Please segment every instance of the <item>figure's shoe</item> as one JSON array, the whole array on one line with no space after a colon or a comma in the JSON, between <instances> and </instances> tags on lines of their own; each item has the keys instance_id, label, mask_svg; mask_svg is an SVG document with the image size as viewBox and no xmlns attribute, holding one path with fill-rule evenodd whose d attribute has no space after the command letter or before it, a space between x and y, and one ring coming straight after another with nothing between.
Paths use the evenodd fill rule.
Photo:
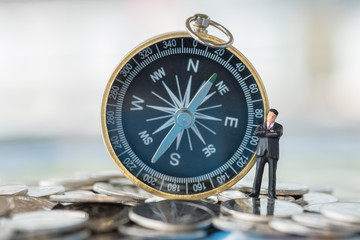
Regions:
<instances>
[{"instance_id":1,"label":"figure's shoe","mask_svg":"<svg viewBox=\"0 0 360 240\"><path fill-rule=\"evenodd\" d=\"M251 193L247 196L253 198L258 198L259 196L259 194Z\"/></svg>"},{"instance_id":2,"label":"figure's shoe","mask_svg":"<svg viewBox=\"0 0 360 240\"><path fill-rule=\"evenodd\" d=\"M276 196L272 196L268 195L268 198L273 199L277 199L277 197Z\"/></svg>"}]
</instances>

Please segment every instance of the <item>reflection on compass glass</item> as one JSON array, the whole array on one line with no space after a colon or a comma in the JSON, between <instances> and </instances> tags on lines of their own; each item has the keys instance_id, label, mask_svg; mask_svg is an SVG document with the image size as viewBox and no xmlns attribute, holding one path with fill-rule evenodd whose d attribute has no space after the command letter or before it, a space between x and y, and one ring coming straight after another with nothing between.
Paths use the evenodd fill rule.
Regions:
<instances>
[{"instance_id":1,"label":"reflection on compass glass","mask_svg":"<svg viewBox=\"0 0 360 240\"><path fill-rule=\"evenodd\" d=\"M211 191L224 185L241 174L253 158L258 138L252 134L254 127L264 121L264 112L267 106L265 94L259 76L242 55L232 48L224 49L213 49L199 44L182 32L177 38L172 35L160 37L134 51L120 65L110 82L104 98L106 126L105 140L109 141L114 160L126 175L138 179L137 184L155 194L192 195ZM174 134L169 145L157 157L155 154L164 141L170 140L169 135ZM196 97L198 92L204 95ZM193 102L198 101L195 108Z\"/></svg>"}]
</instances>

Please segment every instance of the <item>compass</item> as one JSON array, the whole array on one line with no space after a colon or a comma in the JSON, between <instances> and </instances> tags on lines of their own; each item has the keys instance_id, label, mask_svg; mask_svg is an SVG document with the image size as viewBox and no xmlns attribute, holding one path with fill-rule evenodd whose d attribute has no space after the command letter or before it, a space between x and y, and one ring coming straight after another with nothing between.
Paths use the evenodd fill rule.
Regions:
<instances>
[{"instance_id":1,"label":"compass","mask_svg":"<svg viewBox=\"0 0 360 240\"><path fill-rule=\"evenodd\" d=\"M195 22L195 31L192 27L189 32L176 32L160 35L146 41L134 49L122 60L113 73L106 87L103 99L101 115L103 136L107 149L115 163L125 175L137 185L153 194L168 198L197 199L209 196L225 190L241 179L251 168L255 161L255 153L258 139L253 133L255 127L264 121L268 106L266 92L259 76L249 61L233 46L228 46L232 37L227 29L207 18L206 26L197 23L207 15L199 15L188 19L186 25ZM227 43L198 29L205 28L210 24L227 33L230 39Z\"/></svg>"}]
</instances>

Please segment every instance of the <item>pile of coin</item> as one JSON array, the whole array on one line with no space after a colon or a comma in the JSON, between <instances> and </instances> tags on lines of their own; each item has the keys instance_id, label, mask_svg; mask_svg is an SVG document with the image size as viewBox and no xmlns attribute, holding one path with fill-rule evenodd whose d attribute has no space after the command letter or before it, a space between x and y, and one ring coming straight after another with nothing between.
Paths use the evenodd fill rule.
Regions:
<instances>
[{"instance_id":1,"label":"pile of coin","mask_svg":"<svg viewBox=\"0 0 360 240\"><path fill-rule=\"evenodd\" d=\"M267 194L266 183L262 184L261 194L259 198L247 198L253 182L242 180L234 185L231 189L201 200L170 200L154 196L136 186L119 172L108 172L78 173L68 178L42 180L36 186L24 185L0 185L0 240L15 239L136 239L197 239L206 237L210 239L220 233L233 235L237 238L255 239L259 237L270 237L287 239L298 236L315 238L319 237L328 238L360 237L360 203L350 202L339 202L337 198L331 195L332 189L326 188L310 188L295 184L277 183L277 199L268 199Z\"/></svg>"}]
</instances>

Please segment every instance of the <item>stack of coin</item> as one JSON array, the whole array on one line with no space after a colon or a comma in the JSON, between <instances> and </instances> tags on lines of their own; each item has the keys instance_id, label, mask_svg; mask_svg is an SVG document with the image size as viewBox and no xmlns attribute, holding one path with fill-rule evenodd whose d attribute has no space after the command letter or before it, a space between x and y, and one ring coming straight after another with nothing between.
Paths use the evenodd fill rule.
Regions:
<instances>
[{"instance_id":1,"label":"stack of coin","mask_svg":"<svg viewBox=\"0 0 360 240\"><path fill-rule=\"evenodd\" d=\"M360 203L340 203L337 198L331 195L332 188L325 187L309 188L301 185L281 183L277 184L276 194L279 200L267 199L267 184L263 183L259 198L247 198L248 194L252 191L252 182L248 181L241 181L229 190L223 192L217 195L220 201L224 201L221 205L221 215L214 219L213 225L217 228L223 230L241 232L241 237L247 234L265 237L288 238L294 235L298 236L307 237L333 238L353 236L360 233ZM303 212L302 206L307 211L312 213ZM280 199L289 202L280 201Z\"/></svg>"},{"instance_id":2,"label":"stack of coin","mask_svg":"<svg viewBox=\"0 0 360 240\"><path fill-rule=\"evenodd\" d=\"M292 215L302 213L304 208L294 203L282 200L278 200L263 198L250 198L245 197L229 200L221 203L221 215L215 218L213 222L215 228L226 231L233 231L240 232L251 235L260 235L266 237L283 237L283 234L271 230L268 224L273 218L288 218Z\"/></svg>"},{"instance_id":3,"label":"stack of coin","mask_svg":"<svg viewBox=\"0 0 360 240\"><path fill-rule=\"evenodd\" d=\"M276 194L278 199L282 200L291 201L298 204L303 206L307 204L306 203L303 198L303 195L308 193L309 191L309 187L303 185L291 183L284 183L280 182L276 184ZM252 191L253 182L251 181L246 180L244 181L240 181L231 188L237 190L247 195ZM264 181L261 185L260 194L259 198L267 198L268 192L268 183Z\"/></svg>"},{"instance_id":4,"label":"stack of coin","mask_svg":"<svg viewBox=\"0 0 360 240\"><path fill-rule=\"evenodd\" d=\"M164 200L162 201L145 203L132 208L129 213L129 217L134 223L119 227L119 231L122 235L134 237L146 238L150 237L158 239L170 238L189 239L201 238L207 235L206 230L211 227L212 220L215 214L219 214L214 206L215 211L208 207L213 204L200 201L170 200Z\"/></svg>"},{"instance_id":5,"label":"stack of coin","mask_svg":"<svg viewBox=\"0 0 360 240\"><path fill-rule=\"evenodd\" d=\"M0 185L0 240L15 239L117 239L122 237L126 239L195 239L214 236L219 233L229 234L235 238L270 237L288 239L294 236L332 238L337 237L360 236L360 203L343 203L331 195L332 188L318 187L309 191L308 187L295 184L278 183L277 188L278 199L274 200L268 199L265 182L258 199L248 198L252 182L241 181L228 190L201 200L167 200L163 198L154 196L139 188L121 174L117 172L109 172L81 172L67 178L60 178L40 181L39 186L27 185Z\"/></svg>"},{"instance_id":6,"label":"stack of coin","mask_svg":"<svg viewBox=\"0 0 360 240\"><path fill-rule=\"evenodd\" d=\"M117 229L121 225L123 225L129 222L128 214L130 207L122 204L114 203L91 203L77 203L66 205L62 205L60 204L54 207L53 210L61 209L64 210L73 210L86 212L89 216L89 220L86 225L88 229L94 232L101 233L106 232L110 232Z\"/></svg>"},{"instance_id":7,"label":"stack of coin","mask_svg":"<svg viewBox=\"0 0 360 240\"><path fill-rule=\"evenodd\" d=\"M13 239L35 239L62 238L69 238L75 239L79 238L84 239L90 236L90 232L85 227L85 225L88 220L88 214L80 211L73 211L59 210L57 211L37 211L14 214L11 218L2 222L2 227L10 230L14 233Z\"/></svg>"}]
</instances>

